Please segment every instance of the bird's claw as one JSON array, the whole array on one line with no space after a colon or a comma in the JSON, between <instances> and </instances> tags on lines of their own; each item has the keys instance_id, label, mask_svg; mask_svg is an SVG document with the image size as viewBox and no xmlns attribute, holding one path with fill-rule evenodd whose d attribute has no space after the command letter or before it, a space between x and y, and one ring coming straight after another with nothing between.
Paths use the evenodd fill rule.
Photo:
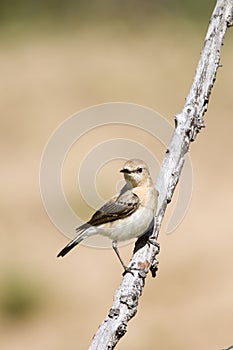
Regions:
<instances>
[{"instance_id":1,"label":"bird's claw","mask_svg":"<svg viewBox=\"0 0 233 350\"><path fill-rule=\"evenodd\" d=\"M155 248L156 246L158 250L157 255L160 251L160 245L156 240L156 239L149 237L147 242L149 243L147 244L151 244L155 246Z\"/></svg>"},{"instance_id":2,"label":"bird's claw","mask_svg":"<svg viewBox=\"0 0 233 350\"><path fill-rule=\"evenodd\" d=\"M144 268L130 267L125 267L125 270L122 275L124 276L128 273L131 273L134 277L133 271L138 271L138 272L140 276L141 277L145 277L147 273L147 272Z\"/></svg>"},{"instance_id":3,"label":"bird's claw","mask_svg":"<svg viewBox=\"0 0 233 350\"><path fill-rule=\"evenodd\" d=\"M135 268L131 268L126 266L124 266L124 272L122 274L124 277L127 273L131 273L134 277L133 271L131 270L135 270Z\"/></svg>"}]
</instances>

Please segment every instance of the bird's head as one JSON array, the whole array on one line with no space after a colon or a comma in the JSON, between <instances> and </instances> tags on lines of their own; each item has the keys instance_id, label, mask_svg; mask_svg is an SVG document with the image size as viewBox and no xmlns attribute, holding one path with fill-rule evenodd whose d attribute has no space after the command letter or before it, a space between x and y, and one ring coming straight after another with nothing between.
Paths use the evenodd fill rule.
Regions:
<instances>
[{"instance_id":1,"label":"bird's head","mask_svg":"<svg viewBox=\"0 0 233 350\"><path fill-rule=\"evenodd\" d=\"M143 185L148 186L152 186L153 184L149 171L147 164L143 161L139 159L131 159L126 162L123 167L120 171L124 174L125 181L132 187L142 186Z\"/></svg>"}]
</instances>

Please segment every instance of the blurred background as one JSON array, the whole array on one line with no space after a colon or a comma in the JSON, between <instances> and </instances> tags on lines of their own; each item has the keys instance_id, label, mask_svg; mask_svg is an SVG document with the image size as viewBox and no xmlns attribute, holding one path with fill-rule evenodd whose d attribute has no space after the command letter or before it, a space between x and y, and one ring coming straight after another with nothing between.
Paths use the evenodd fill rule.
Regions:
<instances>
[{"instance_id":1,"label":"blurred background","mask_svg":"<svg viewBox=\"0 0 233 350\"><path fill-rule=\"evenodd\" d=\"M112 101L132 102L155 109L173 123L173 116L180 111L190 87L212 10L215 4L213 0L120 1L49 0L45 1L24 1L0 0L0 68L1 124L0 135L1 170L0 275L0 348L6 350L32 349L61 350L87 349L98 327L108 312L115 290L121 281L122 268L112 251L93 249L81 246L64 259L58 260L55 255L69 241L51 223L43 207L39 187L39 169L42 152L50 136L58 125L78 110L100 103ZM158 275L155 280L148 276L136 317L129 323L128 331L116 349L190 349L222 349L233 344L232 326L233 322L232 217L233 200L232 195L233 108L232 89L233 77L232 62L233 52L231 28L226 36L221 54L221 64L205 118L206 126L190 149L194 175L193 193L189 209L183 221L172 235L167 235L164 229L173 207L170 203L159 238L161 246ZM110 183L105 179L102 190L107 199L114 193L111 176ZM123 259L129 260L133 248L132 244L121 248ZM81 151L85 154L94 135L88 136ZM77 195L73 200L82 205L81 199ZM165 150L161 150L158 156L161 162ZM116 131L115 137L121 137L122 130ZM120 162L114 165L114 171L121 166ZM89 217L88 209L83 215Z\"/></svg>"}]
</instances>

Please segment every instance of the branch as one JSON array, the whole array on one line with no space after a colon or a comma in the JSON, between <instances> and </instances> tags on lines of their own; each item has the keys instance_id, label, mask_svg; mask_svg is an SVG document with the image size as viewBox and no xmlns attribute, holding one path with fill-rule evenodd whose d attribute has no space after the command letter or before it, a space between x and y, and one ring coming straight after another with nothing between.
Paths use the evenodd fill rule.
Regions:
<instances>
[{"instance_id":1,"label":"branch","mask_svg":"<svg viewBox=\"0 0 233 350\"><path fill-rule=\"evenodd\" d=\"M209 26L195 74L192 86L186 99L185 104L181 112L175 116L175 128L174 133L165 155L157 180L156 187L159 192L159 201L154 225L146 235L150 235L150 242L155 244L145 244L148 238L144 236L137 241L135 247L133 256L131 260L130 267L139 267L140 271L134 271L134 274L127 273L124 277L121 284L115 294L112 306L106 318L100 326L94 337L89 350L108 350L113 349L121 337L126 333L127 323L136 313L139 299L142 293L146 276L150 270L154 278L157 268L157 261L154 257L159 253L159 248L156 242L167 205L170 202L176 186L178 182L184 162L185 156L189 148L190 142L194 141L196 136L204 125L203 117L207 109L211 91L215 80L220 58L220 51L227 28L233 25L233 0L217 0L215 8L211 17Z\"/></svg>"}]
</instances>

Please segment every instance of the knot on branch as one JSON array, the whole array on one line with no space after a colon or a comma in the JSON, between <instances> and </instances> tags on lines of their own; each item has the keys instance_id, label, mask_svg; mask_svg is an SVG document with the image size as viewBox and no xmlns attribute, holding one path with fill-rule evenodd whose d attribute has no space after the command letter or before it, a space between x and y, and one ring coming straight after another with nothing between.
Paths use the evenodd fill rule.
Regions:
<instances>
[{"instance_id":1,"label":"knot on branch","mask_svg":"<svg viewBox=\"0 0 233 350\"><path fill-rule=\"evenodd\" d=\"M204 120L203 121L203 116L195 116L192 122L188 131L188 134L190 142L193 142L195 139L197 135L201 130L201 129L205 127Z\"/></svg>"},{"instance_id":2,"label":"knot on branch","mask_svg":"<svg viewBox=\"0 0 233 350\"><path fill-rule=\"evenodd\" d=\"M204 110L203 114L197 113L197 108L195 107L195 103L191 104L187 104L180 113L175 116L175 124L177 130L178 128L182 134L183 130L188 138L187 143L194 141L196 136L204 126L203 115L206 110L206 104L208 104L208 97L206 97L203 104Z\"/></svg>"},{"instance_id":3,"label":"knot on branch","mask_svg":"<svg viewBox=\"0 0 233 350\"><path fill-rule=\"evenodd\" d=\"M182 132L182 129L185 133L187 137L187 144L195 140L196 136L200 131L203 127L205 127L203 119L203 115L199 113L197 113L197 109L195 106L195 102L191 104L186 104L182 111L175 117L176 125L177 129L179 126ZM207 96L204 100L204 106L209 103L208 102L208 98Z\"/></svg>"},{"instance_id":4,"label":"knot on branch","mask_svg":"<svg viewBox=\"0 0 233 350\"><path fill-rule=\"evenodd\" d=\"M178 127L182 128L186 125L188 120L192 120L196 114L196 112L195 108L191 105L186 105L181 112L174 117L175 121L175 126L177 130Z\"/></svg>"},{"instance_id":5,"label":"knot on branch","mask_svg":"<svg viewBox=\"0 0 233 350\"><path fill-rule=\"evenodd\" d=\"M108 315L110 319L111 318L117 319L120 313L120 309L118 308L111 308Z\"/></svg>"},{"instance_id":6,"label":"knot on branch","mask_svg":"<svg viewBox=\"0 0 233 350\"><path fill-rule=\"evenodd\" d=\"M125 295L121 295L120 300L120 302L127 305L128 309L132 309L137 307L138 303L138 293L131 292Z\"/></svg>"},{"instance_id":7,"label":"knot on branch","mask_svg":"<svg viewBox=\"0 0 233 350\"><path fill-rule=\"evenodd\" d=\"M116 338L119 339L123 336L124 336L124 335L127 331L127 324L123 322L119 325L119 326L116 331ZM109 348L112 349L112 348L113 347Z\"/></svg>"}]
</instances>

